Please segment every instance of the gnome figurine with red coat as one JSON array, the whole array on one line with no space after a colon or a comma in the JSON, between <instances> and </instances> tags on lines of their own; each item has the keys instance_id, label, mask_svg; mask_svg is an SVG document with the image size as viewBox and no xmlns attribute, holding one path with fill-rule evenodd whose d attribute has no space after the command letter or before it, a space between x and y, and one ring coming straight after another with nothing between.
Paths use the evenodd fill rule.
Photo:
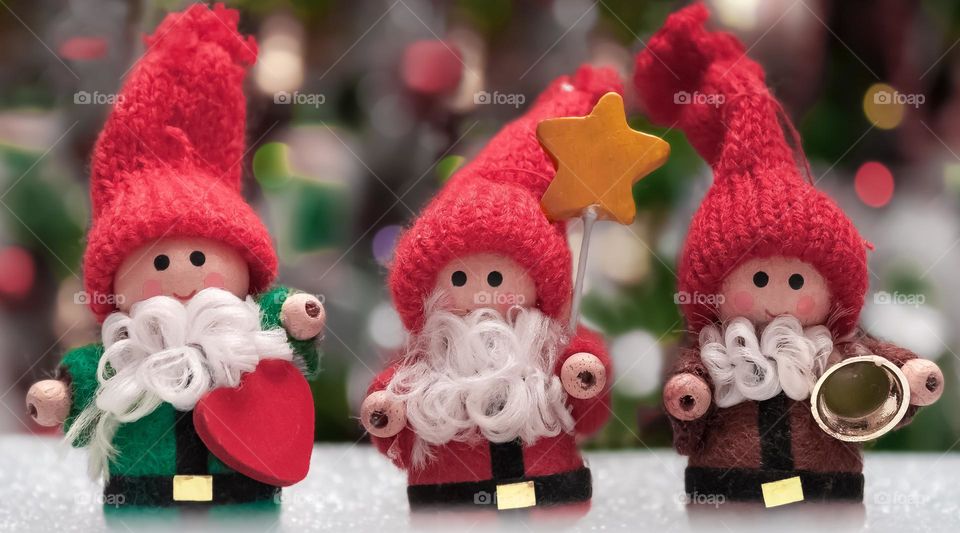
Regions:
<instances>
[{"instance_id":1,"label":"gnome figurine with red coat","mask_svg":"<svg viewBox=\"0 0 960 533\"><path fill-rule=\"evenodd\" d=\"M408 474L408 499L413 510L427 506L484 505L505 509L587 502L592 494L591 475L578 450L577 438L597 431L609 416L611 364L600 336L582 327L568 331L572 289L572 263L564 222L550 223L539 202L557 170L537 139L537 124L544 119L587 114L604 93L621 90L618 76L612 70L581 67L574 76L556 79L523 116L503 128L474 160L455 175L399 240L389 275L389 287L396 308L409 335L405 350L373 382L361 407L361 421L378 449Z\"/></svg>"},{"instance_id":2,"label":"gnome figurine with red coat","mask_svg":"<svg viewBox=\"0 0 960 533\"><path fill-rule=\"evenodd\" d=\"M842 210L825 194L814 187L794 129L765 83L763 68L746 56L744 46L731 34L706 31L707 8L698 4L671 15L637 59L635 82L648 114L658 123L678 125L714 171L714 182L693 218L679 261L678 288L691 339L670 373L664 389L664 404L673 424L675 449L690 457L684 478L687 494L721 496L727 501L765 501L768 506L802 500L862 500L864 483L859 431L871 421L865 416L851 418L847 433L827 429L818 416L821 406L814 386L832 370L860 356L872 361L866 370L884 368L910 386L898 390L885 382L877 388L885 401L889 392L897 392L903 404L891 406L901 418L891 418L888 429L905 422L921 406L935 402L942 392L943 376L935 363L919 359L907 350L865 335L858 323L868 284L866 252L869 246ZM834 390L834 405L860 394L853 388Z\"/></svg>"},{"instance_id":3,"label":"gnome figurine with red coat","mask_svg":"<svg viewBox=\"0 0 960 533\"><path fill-rule=\"evenodd\" d=\"M256 58L256 41L237 32L237 11L197 4L180 13L169 14L146 42L148 50L129 75L94 149L91 182L93 219L84 259L85 297L102 325L102 343L71 350L64 358L57 379L37 382L28 393L27 408L38 423L48 426L64 424L70 443L89 448L91 474L105 479L104 502L113 505L158 506L186 503L218 504L275 501L281 488L306 476L313 442L313 401L303 373L317 371L318 353L315 344L326 319L318 298L271 285L277 274L277 259L267 230L241 195L241 172L244 153L245 103L242 86L246 71Z\"/></svg>"}]
</instances>

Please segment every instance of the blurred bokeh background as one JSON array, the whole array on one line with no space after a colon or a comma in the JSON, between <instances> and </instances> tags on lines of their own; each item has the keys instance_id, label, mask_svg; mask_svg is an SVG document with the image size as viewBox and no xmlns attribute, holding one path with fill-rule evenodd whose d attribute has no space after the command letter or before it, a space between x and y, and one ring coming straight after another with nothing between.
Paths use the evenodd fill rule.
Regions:
<instances>
[{"instance_id":1,"label":"blurred bokeh background","mask_svg":"<svg viewBox=\"0 0 960 533\"><path fill-rule=\"evenodd\" d=\"M353 0L247 0L227 3L242 10L242 29L258 38L261 56L248 82L249 113L246 193L273 231L281 255L281 282L325 296L329 319L322 376L314 384L318 441L357 441L364 438L354 415L370 378L401 345L405 336L382 283L396 236L457 167L478 150L492 133L526 107L549 81L585 62L610 65L631 76L633 57L668 14L686 2L626 0ZM738 34L768 73L768 81L799 127L815 178L844 208L877 250L870 255L871 288L863 315L864 328L940 363L949 381L942 401L921 413L909 428L886 436L874 446L885 449L951 450L960 438L958 331L960 308L960 4L947 0L713 0L714 23ZM124 76L144 51L141 39L168 11L182 9L188 2L107 0L0 1L0 394L0 432L40 431L24 415L23 395L30 382L51 375L65 349L97 339L97 325L77 295L88 208L88 156ZM634 187L640 215L631 227L600 223L588 266L585 320L608 334L617 370L614 417L590 446L614 448L668 446L670 429L658 403L661 376L682 337L683 326L675 305L675 259L690 217L710 183L711 174L680 133L667 132L674 153L666 166ZM633 126L662 135L634 105ZM578 227L571 227L571 244L579 245Z\"/></svg>"}]
</instances>

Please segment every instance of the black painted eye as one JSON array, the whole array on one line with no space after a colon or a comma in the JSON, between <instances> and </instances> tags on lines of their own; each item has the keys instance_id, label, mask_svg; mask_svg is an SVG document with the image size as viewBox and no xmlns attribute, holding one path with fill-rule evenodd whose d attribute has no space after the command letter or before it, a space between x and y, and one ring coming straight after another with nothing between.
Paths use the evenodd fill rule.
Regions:
<instances>
[{"instance_id":1,"label":"black painted eye","mask_svg":"<svg viewBox=\"0 0 960 533\"><path fill-rule=\"evenodd\" d=\"M457 287L461 287L465 285L467 281L467 276L465 272L457 270L453 273L451 277L452 284Z\"/></svg>"},{"instance_id":2,"label":"black painted eye","mask_svg":"<svg viewBox=\"0 0 960 533\"><path fill-rule=\"evenodd\" d=\"M501 273L497 271L493 271L488 274L487 279L488 284L492 287L498 287L503 282L503 277Z\"/></svg>"},{"instance_id":3,"label":"black painted eye","mask_svg":"<svg viewBox=\"0 0 960 533\"><path fill-rule=\"evenodd\" d=\"M759 271L754 274L753 278L753 282L757 287L762 288L766 286L769 282L769 278L768 274L762 271Z\"/></svg>"},{"instance_id":4,"label":"black painted eye","mask_svg":"<svg viewBox=\"0 0 960 533\"><path fill-rule=\"evenodd\" d=\"M204 253L200 251L193 251L189 257L190 261L194 266L198 267L202 266L205 262L206 258Z\"/></svg>"},{"instance_id":5,"label":"black painted eye","mask_svg":"<svg viewBox=\"0 0 960 533\"><path fill-rule=\"evenodd\" d=\"M804 279L802 275L798 274L792 274L788 280L790 287L795 290L798 290L802 288L804 284Z\"/></svg>"},{"instance_id":6,"label":"black painted eye","mask_svg":"<svg viewBox=\"0 0 960 533\"><path fill-rule=\"evenodd\" d=\"M168 256L162 254L155 257L153 262L154 266L157 271L163 271L167 269L170 264L170 260Z\"/></svg>"}]
</instances>

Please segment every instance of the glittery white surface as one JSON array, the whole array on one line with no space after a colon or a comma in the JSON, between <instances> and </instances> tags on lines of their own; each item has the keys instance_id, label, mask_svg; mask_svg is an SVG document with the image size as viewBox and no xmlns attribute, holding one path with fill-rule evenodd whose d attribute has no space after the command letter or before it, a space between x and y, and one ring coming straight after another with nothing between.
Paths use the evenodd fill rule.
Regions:
<instances>
[{"instance_id":1,"label":"glittery white surface","mask_svg":"<svg viewBox=\"0 0 960 533\"><path fill-rule=\"evenodd\" d=\"M960 454L867 454L866 466L867 483L865 505L792 505L768 510L758 505L686 505L682 489L683 459L668 451L591 452L587 454L594 477L594 499L590 511L582 517L559 516L551 512L498 514L485 509L439 514L410 513L406 502L404 476L368 445L320 445L315 449L310 473L306 481L284 491L284 500L278 513L217 511L104 512L99 487L84 476L85 457L82 451L61 449L56 438L15 435L0 436L0 531L94 532L104 530L127 531L387 531L432 530L468 532L489 531L750 531L781 533L791 531L960 531Z\"/></svg>"}]
</instances>

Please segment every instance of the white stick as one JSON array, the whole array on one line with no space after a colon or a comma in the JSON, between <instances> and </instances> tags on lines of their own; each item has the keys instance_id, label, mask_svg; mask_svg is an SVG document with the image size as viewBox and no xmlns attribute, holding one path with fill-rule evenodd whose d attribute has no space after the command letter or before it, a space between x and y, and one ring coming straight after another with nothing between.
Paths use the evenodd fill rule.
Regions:
<instances>
[{"instance_id":1,"label":"white stick","mask_svg":"<svg viewBox=\"0 0 960 533\"><path fill-rule=\"evenodd\" d=\"M575 332L579 321L580 307L582 299L583 282L586 268L590 239L593 226L598 217L597 211L595 205L591 205L582 212L583 230L582 239L579 254L577 274L575 284L573 291L573 298L571 308L570 321L568 326L568 330L571 334Z\"/></svg>"}]
</instances>

